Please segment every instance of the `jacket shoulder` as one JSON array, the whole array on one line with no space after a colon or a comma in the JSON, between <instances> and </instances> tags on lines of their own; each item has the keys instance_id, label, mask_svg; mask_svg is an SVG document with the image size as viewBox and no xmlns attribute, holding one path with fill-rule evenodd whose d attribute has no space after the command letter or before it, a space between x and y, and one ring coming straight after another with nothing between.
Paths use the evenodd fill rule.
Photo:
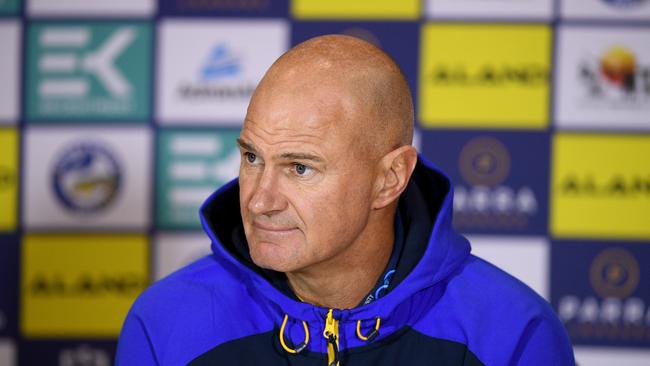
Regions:
<instances>
[{"instance_id":1,"label":"jacket shoulder","mask_svg":"<svg viewBox=\"0 0 650 366\"><path fill-rule=\"evenodd\" d=\"M444 292L438 301L431 309L426 324L421 329L432 336L450 339L464 344L486 365L510 364L515 365L574 365L573 355L566 331L548 302L522 282L490 263L471 254L462 266L446 280Z\"/></svg>"},{"instance_id":2,"label":"jacket shoulder","mask_svg":"<svg viewBox=\"0 0 650 366\"><path fill-rule=\"evenodd\" d=\"M118 343L118 360L122 359L123 364L149 364L142 357L152 360L152 364L184 364L217 344L262 331L253 327L243 329L242 324L233 324L238 317L232 315L248 313L258 317L261 311L255 302L251 300L245 283L232 276L211 254L191 264L154 283L137 298L126 317ZM151 351L149 357L144 352L145 348ZM260 324L267 323L261 319Z\"/></svg>"},{"instance_id":3,"label":"jacket shoulder","mask_svg":"<svg viewBox=\"0 0 650 366\"><path fill-rule=\"evenodd\" d=\"M210 256L206 256L174 272L152 284L140 294L133 304L130 312L147 319L151 318L161 322L174 317L176 313L191 307L197 303L201 303L213 293L213 287L210 283L210 278L220 277L218 266Z\"/></svg>"},{"instance_id":4,"label":"jacket shoulder","mask_svg":"<svg viewBox=\"0 0 650 366\"><path fill-rule=\"evenodd\" d=\"M554 312L546 300L523 282L484 259L470 255L465 264L458 275L451 278L449 282L457 282L457 286L452 287L452 290L460 292L464 296L481 298L483 303L491 306L488 308L508 308L516 313L523 312L521 315L537 313L542 314L548 313L554 317Z\"/></svg>"}]
</instances>

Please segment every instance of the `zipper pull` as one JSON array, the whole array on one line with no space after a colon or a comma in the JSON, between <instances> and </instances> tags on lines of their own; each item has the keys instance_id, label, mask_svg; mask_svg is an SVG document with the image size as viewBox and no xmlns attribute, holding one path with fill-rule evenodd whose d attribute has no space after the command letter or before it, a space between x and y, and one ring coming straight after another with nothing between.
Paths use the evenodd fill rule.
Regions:
<instances>
[{"instance_id":1,"label":"zipper pull","mask_svg":"<svg viewBox=\"0 0 650 366\"><path fill-rule=\"evenodd\" d=\"M327 315L325 323L325 328L322 335L326 338L328 345L328 366L339 366L339 321L333 317L333 309L329 309Z\"/></svg>"}]
</instances>

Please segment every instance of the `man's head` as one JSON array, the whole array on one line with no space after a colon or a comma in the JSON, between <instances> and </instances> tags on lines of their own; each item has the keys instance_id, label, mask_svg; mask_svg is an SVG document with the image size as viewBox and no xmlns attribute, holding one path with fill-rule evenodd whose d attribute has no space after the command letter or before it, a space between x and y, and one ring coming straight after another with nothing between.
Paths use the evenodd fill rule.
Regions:
<instances>
[{"instance_id":1,"label":"man's head","mask_svg":"<svg viewBox=\"0 0 650 366\"><path fill-rule=\"evenodd\" d=\"M252 259L259 266L285 272L303 271L365 251L372 244L385 245L386 227L391 227L397 200L407 183L417 160L415 149L410 146L413 132L413 107L408 85L399 69L387 55L371 44L349 36L322 36L307 41L288 51L273 64L258 86L251 100L239 141L242 157L239 177L241 213Z\"/></svg>"}]
</instances>

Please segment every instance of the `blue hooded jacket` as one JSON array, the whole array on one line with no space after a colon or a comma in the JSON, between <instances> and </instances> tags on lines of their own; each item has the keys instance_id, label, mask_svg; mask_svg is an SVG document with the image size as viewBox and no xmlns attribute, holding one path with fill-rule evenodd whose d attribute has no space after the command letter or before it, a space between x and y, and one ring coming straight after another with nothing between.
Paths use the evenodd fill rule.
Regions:
<instances>
[{"instance_id":1,"label":"blue hooded jacket","mask_svg":"<svg viewBox=\"0 0 650 366\"><path fill-rule=\"evenodd\" d=\"M398 210L403 228L403 247L391 287L386 295L367 304L350 309L327 309L298 301L286 284L286 278L283 274L259 268L249 258L239 211L239 192L237 180L232 181L213 194L201 207L201 219L205 230L212 241L212 254L174 273L151 286L136 300L125 321L119 340L116 365L461 365L575 365L572 350L565 330L548 303L521 282L492 265L470 254L470 243L452 229L453 190L447 177L420 157L409 185L401 197Z\"/></svg>"}]
</instances>

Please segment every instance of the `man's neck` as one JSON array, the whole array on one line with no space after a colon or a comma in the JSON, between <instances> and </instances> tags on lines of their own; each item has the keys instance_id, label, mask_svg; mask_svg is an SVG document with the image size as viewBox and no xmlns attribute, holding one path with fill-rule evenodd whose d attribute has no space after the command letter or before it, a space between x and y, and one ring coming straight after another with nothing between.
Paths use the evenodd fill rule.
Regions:
<instances>
[{"instance_id":1,"label":"man's neck","mask_svg":"<svg viewBox=\"0 0 650 366\"><path fill-rule=\"evenodd\" d=\"M320 263L300 271L286 273L290 285L295 294L303 301L316 305L330 308L345 309L356 307L373 288L389 262L394 243L394 226L391 220L389 225L380 225L379 232L375 231L375 235L366 238L362 237L345 251L325 262Z\"/></svg>"}]
</instances>

